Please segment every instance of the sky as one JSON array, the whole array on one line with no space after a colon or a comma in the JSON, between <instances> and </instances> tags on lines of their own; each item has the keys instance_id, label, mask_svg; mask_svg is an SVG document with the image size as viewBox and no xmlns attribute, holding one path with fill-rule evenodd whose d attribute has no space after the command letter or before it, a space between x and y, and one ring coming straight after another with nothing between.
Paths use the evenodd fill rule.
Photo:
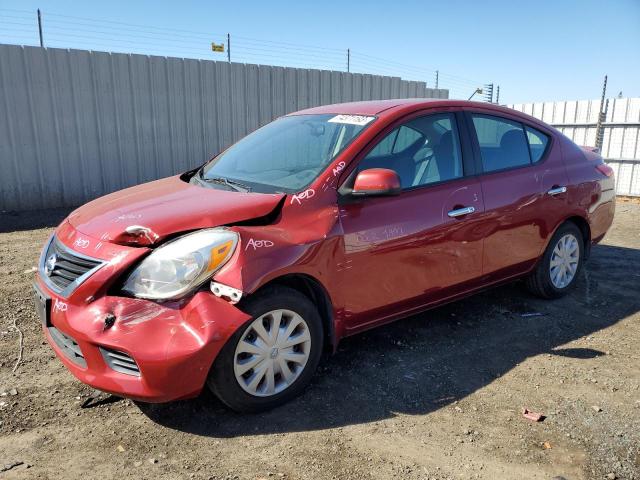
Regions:
<instances>
[{"instance_id":1,"label":"sky","mask_svg":"<svg viewBox=\"0 0 640 480\"><path fill-rule=\"evenodd\" d=\"M604 74L608 75L608 96L640 97L640 0L538 0L534 2L510 0L461 1L457 0L389 1L324 0L320 2L290 1L250 1L222 2L183 0L179 2L140 1L0 0L0 43L38 44L36 9L41 8L45 46L177 56L226 60L227 53L213 53L210 42L226 43L226 34L230 33L232 61L339 70L347 70L347 49L350 49L350 71L401 76L406 79L426 81L429 87L435 87L435 71L439 71L439 87L451 89L452 98L470 97L475 88L491 83L500 87L500 104L600 98Z\"/></svg>"}]
</instances>

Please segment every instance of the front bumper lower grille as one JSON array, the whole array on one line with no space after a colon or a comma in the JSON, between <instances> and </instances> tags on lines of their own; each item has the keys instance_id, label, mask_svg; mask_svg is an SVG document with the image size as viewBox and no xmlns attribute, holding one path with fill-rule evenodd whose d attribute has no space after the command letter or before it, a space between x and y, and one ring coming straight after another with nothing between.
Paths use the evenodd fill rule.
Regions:
<instances>
[{"instance_id":1,"label":"front bumper lower grille","mask_svg":"<svg viewBox=\"0 0 640 480\"><path fill-rule=\"evenodd\" d=\"M140 371L138 366L134 359L127 354L116 350L101 347L100 350L106 364L115 371L121 373L134 376L140 376Z\"/></svg>"},{"instance_id":2,"label":"front bumper lower grille","mask_svg":"<svg viewBox=\"0 0 640 480\"><path fill-rule=\"evenodd\" d=\"M74 363L84 368L87 366L86 361L78 344L73 338L65 334L56 328L54 327L48 327L49 334L55 343L66 357Z\"/></svg>"}]
</instances>

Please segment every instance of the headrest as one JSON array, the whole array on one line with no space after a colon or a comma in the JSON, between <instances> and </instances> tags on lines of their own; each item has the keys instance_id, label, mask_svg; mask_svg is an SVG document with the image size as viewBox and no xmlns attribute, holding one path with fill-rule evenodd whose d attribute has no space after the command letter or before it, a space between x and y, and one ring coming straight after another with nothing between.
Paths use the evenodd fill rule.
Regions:
<instances>
[{"instance_id":1,"label":"headrest","mask_svg":"<svg viewBox=\"0 0 640 480\"><path fill-rule=\"evenodd\" d=\"M510 149L519 148L523 145L526 145L526 140L524 137L524 132L520 129L513 129L506 132L502 137L500 141L500 147L504 149Z\"/></svg>"}]
</instances>

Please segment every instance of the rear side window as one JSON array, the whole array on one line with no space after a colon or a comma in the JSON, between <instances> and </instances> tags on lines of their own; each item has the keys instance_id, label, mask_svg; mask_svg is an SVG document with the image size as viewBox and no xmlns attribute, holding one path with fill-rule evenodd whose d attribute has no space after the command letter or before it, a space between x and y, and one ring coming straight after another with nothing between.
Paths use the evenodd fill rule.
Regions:
<instances>
[{"instance_id":1,"label":"rear side window","mask_svg":"<svg viewBox=\"0 0 640 480\"><path fill-rule=\"evenodd\" d=\"M471 114L479 145L484 172L489 172L531 164L528 142L522 124L499 117Z\"/></svg>"},{"instance_id":2,"label":"rear side window","mask_svg":"<svg viewBox=\"0 0 640 480\"><path fill-rule=\"evenodd\" d=\"M545 151L549 141L549 137L545 134L531 127L527 126L525 128L530 149L532 162L536 162L541 159Z\"/></svg>"}]
</instances>

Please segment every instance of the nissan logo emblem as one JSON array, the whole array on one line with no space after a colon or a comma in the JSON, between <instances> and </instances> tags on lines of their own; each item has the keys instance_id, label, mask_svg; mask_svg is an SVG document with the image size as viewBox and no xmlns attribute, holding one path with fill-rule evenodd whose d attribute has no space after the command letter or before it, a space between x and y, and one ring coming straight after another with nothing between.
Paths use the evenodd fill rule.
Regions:
<instances>
[{"instance_id":1,"label":"nissan logo emblem","mask_svg":"<svg viewBox=\"0 0 640 480\"><path fill-rule=\"evenodd\" d=\"M54 253L48 257L45 263L44 269L44 273L48 276L52 276L51 275L55 267L57 260L57 255Z\"/></svg>"}]
</instances>

